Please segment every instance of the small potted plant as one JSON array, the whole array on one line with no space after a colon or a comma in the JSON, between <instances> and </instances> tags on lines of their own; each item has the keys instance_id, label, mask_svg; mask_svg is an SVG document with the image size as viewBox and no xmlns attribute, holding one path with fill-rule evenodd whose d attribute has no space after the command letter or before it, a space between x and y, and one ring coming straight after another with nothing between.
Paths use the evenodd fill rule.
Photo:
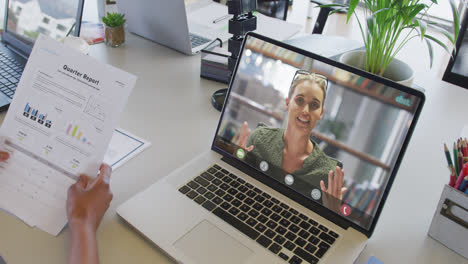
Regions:
<instances>
[{"instance_id":1,"label":"small potted plant","mask_svg":"<svg viewBox=\"0 0 468 264\"><path fill-rule=\"evenodd\" d=\"M102 18L103 22L105 25L105 43L110 46L115 47L122 45L125 41L125 36L124 25L126 21L124 18L125 15L120 13L110 13L108 12L106 16Z\"/></svg>"},{"instance_id":2,"label":"small potted plant","mask_svg":"<svg viewBox=\"0 0 468 264\"><path fill-rule=\"evenodd\" d=\"M399 71L405 74L411 69L405 64L395 58L396 54L413 38L419 38L427 43L431 68L433 61L433 52L432 41L442 47L450 54L449 48L440 40L433 36L428 34L428 27L443 34L451 43L455 44L457 39L460 28L460 20L458 10L453 0L450 1L453 17L453 32L449 32L433 23L423 21L428 15L428 11L432 6L437 4L437 0L431 0L429 5L420 0L350 0L349 5L337 4L324 5L320 7L339 7L334 13L348 9L347 22L353 14L356 16L361 32L364 43L365 49L360 55L354 54L346 54L342 57L341 61L352 66L364 69L369 72L402 82L404 84L411 84L403 80L396 80L399 76L394 78L387 76L389 72ZM365 7L365 16L366 20L363 24L355 13L355 10L360 1ZM403 66L407 70L401 70ZM400 65L389 65L398 63Z\"/></svg>"}]
</instances>

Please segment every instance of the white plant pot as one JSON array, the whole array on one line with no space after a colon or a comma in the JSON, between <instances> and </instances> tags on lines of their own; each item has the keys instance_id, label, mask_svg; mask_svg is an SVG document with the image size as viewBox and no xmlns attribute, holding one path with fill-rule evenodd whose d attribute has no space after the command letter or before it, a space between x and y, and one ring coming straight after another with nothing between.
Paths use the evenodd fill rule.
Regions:
<instances>
[{"instance_id":1,"label":"white plant pot","mask_svg":"<svg viewBox=\"0 0 468 264\"><path fill-rule=\"evenodd\" d=\"M414 72L409 65L402 61L394 58L388 66L383 76L384 77L398 83L406 86L411 87L414 79ZM350 51L343 54L342 55L339 60L343 63L363 70L365 69L365 59L366 53L362 49L357 51Z\"/></svg>"}]
</instances>

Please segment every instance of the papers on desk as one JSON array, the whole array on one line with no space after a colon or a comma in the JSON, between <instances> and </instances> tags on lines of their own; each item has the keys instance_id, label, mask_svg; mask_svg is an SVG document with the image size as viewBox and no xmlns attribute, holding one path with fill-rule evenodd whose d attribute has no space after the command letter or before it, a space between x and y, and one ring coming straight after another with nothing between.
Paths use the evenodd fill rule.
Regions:
<instances>
[{"instance_id":1,"label":"papers on desk","mask_svg":"<svg viewBox=\"0 0 468 264\"><path fill-rule=\"evenodd\" d=\"M0 207L18 217L30 226L35 226L53 235L57 235L67 223L65 207L68 187L75 182L78 175L84 174L96 176L119 117L136 82L136 77L119 69L101 63L41 34L36 42L0 131L0 135L4 138L1 149L10 152L10 160L0 163Z\"/></svg>"},{"instance_id":2,"label":"papers on desk","mask_svg":"<svg viewBox=\"0 0 468 264\"><path fill-rule=\"evenodd\" d=\"M120 128L115 129L113 135L106 153L104 157L104 163L110 165L114 171L129 160L131 159L144 150L150 147L151 143L128 132Z\"/></svg>"},{"instance_id":3,"label":"papers on desk","mask_svg":"<svg viewBox=\"0 0 468 264\"><path fill-rule=\"evenodd\" d=\"M294 36L302 29L301 25L291 23L278 19L267 16L256 12L257 20L257 30L253 32L255 32L269 37L281 41L289 39Z\"/></svg>"},{"instance_id":4,"label":"papers on desk","mask_svg":"<svg viewBox=\"0 0 468 264\"><path fill-rule=\"evenodd\" d=\"M228 14L228 10L227 6L211 1L201 1L188 6L187 7L187 15L189 23L188 24L191 32L211 31L224 42L228 40L232 35L228 33L228 23L232 16ZM296 34L301 30L302 26L297 24L290 23L279 19L269 17L256 12L257 20L257 29L255 32L277 40L285 40L290 38Z\"/></svg>"},{"instance_id":5,"label":"papers on desk","mask_svg":"<svg viewBox=\"0 0 468 264\"><path fill-rule=\"evenodd\" d=\"M228 20L233 16L228 14L227 6L211 1L200 1L193 4L187 6L187 17L188 21L189 31L195 33L205 36L210 35L213 39L218 38L224 42L228 40L232 35L228 31ZM217 23L212 23L215 21Z\"/></svg>"}]
</instances>

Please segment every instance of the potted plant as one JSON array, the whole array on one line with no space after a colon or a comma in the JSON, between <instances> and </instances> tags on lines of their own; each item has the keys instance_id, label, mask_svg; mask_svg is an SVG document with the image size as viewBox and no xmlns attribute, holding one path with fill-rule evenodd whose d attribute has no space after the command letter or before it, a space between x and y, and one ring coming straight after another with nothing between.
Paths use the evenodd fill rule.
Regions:
<instances>
[{"instance_id":1,"label":"potted plant","mask_svg":"<svg viewBox=\"0 0 468 264\"><path fill-rule=\"evenodd\" d=\"M122 45L125 41L125 36L124 25L126 21L124 18L125 15L120 13L110 13L108 12L106 16L102 18L103 22L105 25L105 43L110 46L115 47Z\"/></svg>"},{"instance_id":2,"label":"potted plant","mask_svg":"<svg viewBox=\"0 0 468 264\"><path fill-rule=\"evenodd\" d=\"M419 37L427 43L431 68L433 61L433 50L432 41L442 47L450 54L451 52L444 42L431 35L427 34L427 29L431 28L443 34L451 43L455 44L460 28L460 21L458 9L455 5L454 0L450 0L454 23L453 32L449 32L433 23L423 21L427 16L428 11L433 5L437 4L437 0L430 0L432 4L428 5L419 0L350 0L349 5L337 4L324 5L321 7L339 7L331 13L334 13L348 9L347 23L353 14L354 14L358 21L364 43L365 49L361 55L355 55L347 54L342 57L342 62L364 69L369 72L386 77L390 78L396 81L401 81L406 84L404 80L398 80L398 76L386 76L395 74L395 71L408 75L409 66L405 65L403 71L400 64L390 69L388 65L402 63L394 58L398 53L411 39ZM360 1L365 7L365 14L366 20L363 24L356 14L355 10Z\"/></svg>"}]
</instances>

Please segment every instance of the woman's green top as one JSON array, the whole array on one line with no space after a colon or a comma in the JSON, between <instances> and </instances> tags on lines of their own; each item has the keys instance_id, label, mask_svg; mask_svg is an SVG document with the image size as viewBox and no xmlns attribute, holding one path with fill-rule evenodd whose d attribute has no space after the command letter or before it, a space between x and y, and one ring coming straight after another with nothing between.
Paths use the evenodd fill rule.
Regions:
<instances>
[{"instance_id":1,"label":"woman's green top","mask_svg":"<svg viewBox=\"0 0 468 264\"><path fill-rule=\"evenodd\" d=\"M284 144L283 139L284 129L264 127L258 127L251 133L246 146L254 145L254 149L246 155L246 162L252 166L259 169L260 162L265 161L268 163L269 167L265 173L283 183L285 176L289 173L282 171L282 163ZM306 195L310 195L311 190L315 188L320 189L320 182L322 179L328 188L328 174L330 170L334 171L336 166L343 167L340 162L326 155L312 139L311 141L314 146L312 153L304 160L303 167L290 174L294 177L294 182L290 187Z\"/></svg>"}]
</instances>

